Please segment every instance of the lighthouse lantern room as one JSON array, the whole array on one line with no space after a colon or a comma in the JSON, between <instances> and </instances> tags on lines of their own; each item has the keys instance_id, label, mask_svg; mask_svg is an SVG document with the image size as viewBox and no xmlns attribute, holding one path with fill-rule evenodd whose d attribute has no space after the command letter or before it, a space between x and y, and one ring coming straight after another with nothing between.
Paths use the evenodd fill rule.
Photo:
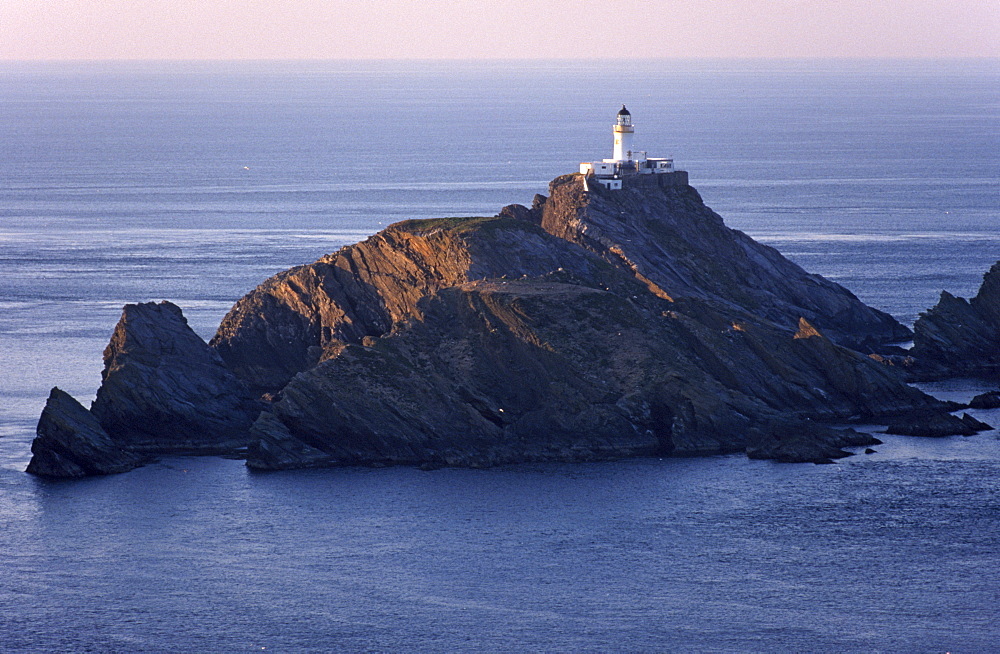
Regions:
<instances>
[{"instance_id":1,"label":"lighthouse lantern room","mask_svg":"<svg viewBox=\"0 0 1000 654\"><path fill-rule=\"evenodd\" d=\"M648 158L645 151L636 151L633 147L634 128L631 114L623 104L617 115L613 130L614 142L613 157L599 162L585 162L580 164L580 173L585 175L585 186L591 180L611 190L622 189L626 179L634 175L656 175L679 172L675 170L673 160L669 158ZM687 184L685 172L683 183Z\"/></svg>"},{"instance_id":2,"label":"lighthouse lantern room","mask_svg":"<svg viewBox=\"0 0 1000 654\"><path fill-rule=\"evenodd\" d=\"M634 134L634 129L631 123L631 114L623 104L617 115L617 123L613 126L614 142L613 159L617 161L624 161L632 159L632 138Z\"/></svg>"}]
</instances>

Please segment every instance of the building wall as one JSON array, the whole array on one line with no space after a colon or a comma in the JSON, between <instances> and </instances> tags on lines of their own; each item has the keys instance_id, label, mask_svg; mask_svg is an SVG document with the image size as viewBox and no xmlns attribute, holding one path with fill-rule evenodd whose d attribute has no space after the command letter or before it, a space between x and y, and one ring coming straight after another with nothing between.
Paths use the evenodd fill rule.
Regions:
<instances>
[{"instance_id":1,"label":"building wall","mask_svg":"<svg viewBox=\"0 0 1000 654\"><path fill-rule=\"evenodd\" d=\"M647 175L632 174L613 180L619 184L625 189L663 188L687 186L689 181L687 171L674 171L676 172ZM584 176L585 190L598 193L611 192L616 192L617 189L609 189L605 184L612 180L603 180L593 177Z\"/></svg>"},{"instance_id":2,"label":"building wall","mask_svg":"<svg viewBox=\"0 0 1000 654\"><path fill-rule=\"evenodd\" d=\"M625 188L636 188L653 187L658 186L662 188L688 185L689 180L687 171L677 171L673 172L644 175L633 174L623 177L624 185Z\"/></svg>"},{"instance_id":3,"label":"building wall","mask_svg":"<svg viewBox=\"0 0 1000 654\"><path fill-rule=\"evenodd\" d=\"M689 185L688 171L676 171L672 173L664 173L653 176L660 179L660 184L662 187L673 186L685 186Z\"/></svg>"}]
</instances>

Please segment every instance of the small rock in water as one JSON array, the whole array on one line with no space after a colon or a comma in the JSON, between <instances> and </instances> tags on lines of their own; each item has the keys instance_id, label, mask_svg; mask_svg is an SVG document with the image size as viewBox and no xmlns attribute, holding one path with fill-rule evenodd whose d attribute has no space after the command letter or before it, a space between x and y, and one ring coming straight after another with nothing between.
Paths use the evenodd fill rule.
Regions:
<instances>
[{"instance_id":1,"label":"small rock in water","mask_svg":"<svg viewBox=\"0 0 1000 654\"><path fill-rule=\"evenodd\" d=\"M1000 408L1000 390L996 391L990 391L976 396L969 402L969 408L978 409L991 409Z\"/></svg>"},{"instance_id":2,"label":"small rock in water","mask_svg":"<svg viewBox=\"0 0 1000 654\"><path fill-rule=\"evenodd\" d=\"M993 430L993 427L987 423L980 421L966 413L964 413L961 418L962 422L977 432Z\"/></svg>"},{"instance_id":3,"label":"small rock in water","mask_svg":"<svg viewBox=\"0 0 1000 654\"><path fill-rule=\"evenodd\" d=\"M949 413L933 413L929 414L920 412L897 419L888 426L885 433L900 435L928 437L941 437L953 435L962 435L967 436L975 434L977 430L961 419Z\"/></svg>"},{"instance_id":4,"label":"small rock in water","mask_svg":"<svg viewBox=\"0 0 1000 654\"><path fill-rule=\"evenodd\" d=\"M915 324L911 354L916 360L916 379L930 379L960 376L982 376L993 379L1000 368L1000 277L1000 262L996 262L983 277L983 282L976 296L970 301L943 291L937 305L922 314ZM1000 408L1000 392L991 392L977 397L983 404L973 404L973 408Z\"/></svg>"}]
</instances>

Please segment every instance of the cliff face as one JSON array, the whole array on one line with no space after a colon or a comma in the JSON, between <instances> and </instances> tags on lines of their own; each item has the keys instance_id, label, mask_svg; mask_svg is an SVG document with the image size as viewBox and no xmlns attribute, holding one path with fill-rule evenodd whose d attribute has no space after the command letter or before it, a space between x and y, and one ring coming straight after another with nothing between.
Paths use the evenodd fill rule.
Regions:
<instances>
[{"instance_id":1,"label":"cliff face","mask_svg":"<svg viewBox=\"0 0 1000 654\"><path fill-rule=\"evenodd\" d=\"M910 352L915 361L913 374L920 379L932 379L962 375L987 377L995 380L1000 378L1000 261L984 275L983 283L976 296L971 301L956 297L944 291L937 305L921 315L914 325L914 345Z\"/></svg>"},{"instance_id":2,"label":"cliff face","mask_svg":"<svg viewBox=\"0 0 1000 654\"><path fill-rule=\"evenodd\" d=\"M266 423L256 425L265 447L249 450L248 465L260 468L362 463L426 463L479 466L526 460L587 460L639 455L696 455L745 450L752 429L769 433L777 429L796 432L801 439L798 461L828 458L832 449L857 442L857 434L832 433L806 421L880 415L918 407L935 408L939 403L900 382L889 370L854 352L838 347L810 328L800 338L744 315L739 322L721 308L700 300L670 302L648 294L643 300L558 272L545 278L472 282L445 289L421 304L422 317L367 345L348 345L340 354L295 377L284 389ZM298 449L308 453L302 462L287 452Z\"/></svg>"},{"instance_id":3,"label":"cliff face","mask_svg":"<svg viewBox=\"0 0 1000 654\"><path fill-rule=\"evenodd\" d=\"M613 192L595 184L585 193L579 175L567 175L554 180L542 209L542 226L550 233L580 245L645 280L654 292L658 289L673 298L689 297L714 300L774 322L778 326L794 330L800 318L805 318L835 342L860 350L908 338L911 331L887 314L862 304L849 290L818 275L808 273L775 250L725 226L721 217L706 206L695 189L687 185L660 187L655 176L639 177L633 185Z\"/></svg>"},{"instance_id":4,"label":"cliff face","mask_svg":"<svg viewBox=\"0 0 1000 654\"><path fill-rule=\"evenodd\" d=\"M907 338L910 332L888 315L866 306L845 288L801 269L775 251L726 226L689 185L662 188L655 184L612 192L595 185L587 192L581 175L566 175L551 182L549 198L538 197L533 208L509 206L498 219L411 221L394 225L367 240L319 260L275 276L241 299L225 319L211 342L232 370L259 391L277 391L296 374L337 353L344 344L359 344L365 336L384 336L396 322L419 315L418 300L441 289L474 280L539 275L561 268L589 276L602 262L642 282L648 291L666 299L693 298L711 300L774 322L778 326L793 332L802 316L836 342L857 347ZM597 256L589 259L579 256L579 245Z\"/></svg>"},{"instance_id":5,"label":"cliff face","mask_svg":"<svg viewBox=\"0 0 1000 654\"><path fill-rule=\"evenodd\" d=\"M104 356L103 381L91 410L104 429L118 445L135 452L168 453L227 453L247 445L247 431L261 408L235 376L227 370L219 357L188 325L179 308L168 302L126 305Z\"/></svg>"}]
</instances>

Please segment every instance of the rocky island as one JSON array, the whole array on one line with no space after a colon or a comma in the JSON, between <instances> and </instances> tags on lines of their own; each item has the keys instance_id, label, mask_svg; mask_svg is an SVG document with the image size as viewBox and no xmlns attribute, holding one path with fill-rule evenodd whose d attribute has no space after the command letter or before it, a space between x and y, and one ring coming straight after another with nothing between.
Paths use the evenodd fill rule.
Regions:
<instances>
[{"instance_id":1,"label":"rocky island","mask_svg":"<svg viewBox=\"0 0 1000 654\"><path fill-rule=\"evenodd\" d=\"M126 306L105 356L103 383L90 412L57 389L42 414L29 471L54 477L120 472L164 453L241 454L255 470L345 465L487 466L525 461L576 461L638 456L689 456L744 451L750 456L788 461L826 461L848 454L841 448L876 443L870 435L828 426L853 420L877 421L908 414L941 415L953 408L907 385L900 371L867 355L883 345L907 338L910 331L890 316L865 305L846 289L794 264L773 249L727 227L687 182L686 173L635 176L625 188L609 189L578 173L559 177L530 206L510 205L492 217L415 220L398 223L355 245L270 278L237 302L208 344L191 331L178 308L167 302Z\"/></svg>"}]
</instances>

